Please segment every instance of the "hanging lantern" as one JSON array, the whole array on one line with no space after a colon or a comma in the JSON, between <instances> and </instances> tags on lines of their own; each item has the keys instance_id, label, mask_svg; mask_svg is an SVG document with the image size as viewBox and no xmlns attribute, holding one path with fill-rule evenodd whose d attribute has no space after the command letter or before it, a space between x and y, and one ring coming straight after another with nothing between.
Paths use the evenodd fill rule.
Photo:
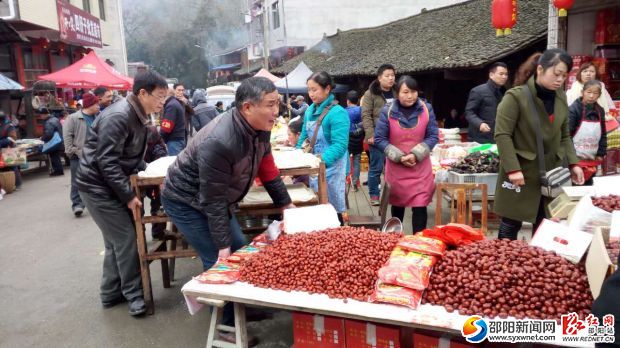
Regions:
<instances>
[{"instance_id":1,"label":"hanging lantern","mask_svg":"<svg viewBox=\"0 0 620 348\"><path fill-rule=\"evenodd\" d=\"M568 10L573 6L574 2L574 0L553 0L553 4L558 10L558 16L561 17L566 17L567 15L567 10Z\"/></svg>"},{"instance_id":2,"label":"hanging lantern","mask_svg":"<svg viewBox=\"0 0 620 348\"><path fill-rule=\"evenodd\" d=\"M39 45L40 45L42 49L47 49L49 46L50 41L46 38L40 38L39 41Z\"/></svg>"},{"instance_id":3,"label":"hanging lantern","mask_svg":"<svg viewBox=\"0 0 620 348\"><path fill-rule=\"evenodd\" d=\"M511 28L516 24L517 14L517 0L492 0L492 23L496 30L496 36L499 37L511 34Z\"/></svg>"},{"instance_id":4,"label":"hanging lantern","mask_svg":"<svg viewBox=\"0 0 620 348\"><path fill-rule=\"evenodd\" d=\"M57 45L58 52L62 54L66 49L66 44L63 42L59 42Z\"/></svg>"}]
</instances>

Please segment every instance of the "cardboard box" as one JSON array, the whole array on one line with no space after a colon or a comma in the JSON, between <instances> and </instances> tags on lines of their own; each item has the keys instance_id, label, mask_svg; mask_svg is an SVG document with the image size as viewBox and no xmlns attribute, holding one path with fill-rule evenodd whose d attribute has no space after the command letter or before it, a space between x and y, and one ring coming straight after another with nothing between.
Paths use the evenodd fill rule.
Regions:
<instances>
[{"instance_id":1,"label":"cardboard box","mask_svg":"<svg viewBox=\"0 0 620 348\"><path fill-rule=\"evenodd\" d=\"M480 345L473 344L466 342L463 338L447 335L434 335L429 333L423 332L417 332L413 334L413 348L467 348L480 347Z\"/></svg>"},{"instance_id":2,"label":"cardboard box","mask_svg":"<svg viewBox=\"0 0 620 348\"><path fill-rule=\"evenodd\" d=\"M298 312L292 312L293 324L294 348L345 348L345 328L344 319L334 317L324 316Z\"/></svg>"},{"instance_id":3,"label":"cardboard box","mask_svg":"<svg viewBox=\"0 0 620 348\"><path fill-rule=\"evenodd\" d=\"M604 280L616 270L608 254L606 247L606 243L609 239L609 235L610 229L605 227L600 227L595 230L591 244L586 259L586 271L593 298L596 299L600 293Z\"/></svg>"},{"instance_id":4,"label":"cardboard box","mask_svg":"<svg viewBox=\"0 0 620 348\"><path fill-rule=\"evenodd\" d=\"M545 219L541 224L535 233L530 243L531 246L536 246L549 251L554 251L559 255L574 263L578 263L586 252L592 240L592 234L573 229L561 224Z\"/></svg>"},{"instance_id":5,"label":"cardboard box","mask_svg":"<svg viewBox=\"0 0 620 348\"><path fill-rule=\"evenodd\" d=\"M389 326L354 320L345 320L346 344L346 348L400 348L400 331L398 327Z\"/></svg>"}]
</instances>

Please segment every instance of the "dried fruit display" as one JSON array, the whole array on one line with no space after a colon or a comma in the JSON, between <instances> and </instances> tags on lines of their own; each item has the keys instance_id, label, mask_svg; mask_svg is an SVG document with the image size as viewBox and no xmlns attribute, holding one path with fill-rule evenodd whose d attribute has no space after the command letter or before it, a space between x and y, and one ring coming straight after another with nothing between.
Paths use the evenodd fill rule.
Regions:
<instances>
[{"instance_id":1,"label":"dried fruit display","mask_svg":"<svg viewBox=\"0 0 620 348\"><path fill-rule=\"evenodd\" d=\"M394 233L384 233L363 228L341 227L323 231L282 236L271 245L242 264L239 280L247 282L259 287L291 291L303 291L311 293L323 293L332 298L351 298L365 302L373 292L378 276L378 270L385 264L401 235Z\"/></svg>"},{"instance_id":2,"label":"dried fruit display","mask_svg":"<svg viewBox=\"0 0 620 348\"><path fill-rule=\"evenodd\" d=\"M470 154L452 168L452 171L462 174L496 173L498 173L499 169L499 158L497 154L491 153L479 153Z\"/></svg>"},{"instance_id":3,"label":"dried fruit display","mask_svg":"<svg viewBox=\"0 0 620 348\"><path fill-rule=\"evenodd\" d=\"M448 312L458 311L462 315L484 315L491 318L499 317L504 318L508 317L540 319L558 319L561 314L576 312L583 318L590 313L592 299L584 267L575 265L554 253L527 244L520 240L511 241L505 240L487 240L474 243L447 252L434 268L430 283L424 295L423 302L444 306Z\"/></svg>"},{"instance_id":4,"label":"dried fruit display","mask_svg":"<svg viewBox=\"0 0 620 348\"><path fill-rule=\"evenodd\" d=\"M592 201L594 205L608 212L612 212L615 210L620 210L620 195L609 195L608 196L592 197Z\"/></svg>"}]
</instances>

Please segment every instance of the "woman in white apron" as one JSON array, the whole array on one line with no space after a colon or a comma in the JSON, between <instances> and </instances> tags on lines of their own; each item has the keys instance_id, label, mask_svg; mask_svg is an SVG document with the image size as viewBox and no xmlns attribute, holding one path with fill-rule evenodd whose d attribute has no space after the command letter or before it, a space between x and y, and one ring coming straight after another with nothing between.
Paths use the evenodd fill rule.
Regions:
<instances>
[{"instance_id":1,"label":"woman in white apron","mask_svg":"<svg viewBox=\"0 0 620 348\"><path fill-rule=\"evenodd\" d=\"M572 105L576 100L581 99L584 85L589 81L597 79L597 73L595 65L591 62L586 62L580 66L578 73L577 71L576 79L566 93L568 105ZM603 116L608 115L611 109L616 109L615 105L609 93L606 89L603 83L599 81L601 88L601 92L596 102L603 108L604 112Z\"/></svg>"},{"instance_id":2,"label":"woman in white apron","mask_svg":"<svg viewBox=\"0 0 620 348\"><path fill-rule=\"evenodd\" d=\"M607 143L604 110L597 102L600 98L602 91L602 84L596 80L590 80L584 84L581 98L576 100L570 105L569 112L569 128L577 156L579 160L579 166L583 169L585 182L584 185L592 185L592 179L597 170L597 166L601 164L606 153Z\"/></svg>"},{"instance_id":3,"label":"woman in white apron","mask_svg":"<svg viewBox=\"0 0 620 348\"><path fill-rule=\"evenodd\" d=\"M396 86L396 96L392 105L384 106L375 129L375 145L386 154L385 180L391 187L389 201L392 206L391 210L392 216L397 217L402 221L407 207L412 208L412 232L418 232L426 228L427 220L427 206L432 200L435 186L429 154L438 141L438 127L433 110L431 105L418 97L418 85L416 80L409 76L402 76Z\"/></svg>"},{"instance_id":4,"label":"woman in white apron","mask_svg":"<svg viewBox=\"0 0 620 348\"><path fill-rule=\"evenodd\" d=\"M297 144L298 149L304 147L304 142L308 141L307 151L319 156L325 164L328 197L329 203L333 205L338 213L339 221L343 224L342 213L346 212L345 193L345 186L347 166L350 121L346 110L335 102L335 97L331 92L334 86L333 80L327 72L318 72L311 75L307 80L308 94L313 103L305 112L301 136ZM310 177L310 185L314 190L318 191L317 177Z\"/></svg>"}]
</instances>

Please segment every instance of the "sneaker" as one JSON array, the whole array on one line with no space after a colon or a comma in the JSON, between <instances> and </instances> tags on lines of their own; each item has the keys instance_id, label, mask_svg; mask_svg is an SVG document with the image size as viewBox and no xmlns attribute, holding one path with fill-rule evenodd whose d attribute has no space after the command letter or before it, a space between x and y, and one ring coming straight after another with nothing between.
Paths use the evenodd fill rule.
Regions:
<instances>
[{"instance_id":1,"label":"sneaker","mask_svg":"<svg viewBox=\"0 0 620 348\"><path fill-rule=\"evenodd\" d=\"M127 299L122 295L120 295L120 296L111 300L102 301L102 306L105 308L110 308L122 303L127 302Z\"/></svg>"},{"instance_id":2,"label":"sneaker","mask_svg":"<svg viewBox=\"0 0 620 348\"><path fill-rule=\"evenodd\" d=\"M379 206L380 204L380 200L379 196L371 196L370 201L372 206Z\"/></svg>"},{"instance_id":3,"label":"sneaker","mask_svg":"<svg viewBox=\"0 0 620 348\"><path fill-rule=\"evenodd\" d=\"M79 206L77 206L73 208L73 212L76 217L80 217L83 213L84 208Z\"/></svg>"},{"instance_id":4,"label":"sneaker","mask_svg":"<svg viewBox=\"0 0 620 348\"><path fill-rule=\"evenodd\" d=\"M142 297L138 297L130 301L129 306L129 314L132 316L138 316L142 315L147 312L146 311L146 305L143 298Z\"/></svg>"}]
</instances>

